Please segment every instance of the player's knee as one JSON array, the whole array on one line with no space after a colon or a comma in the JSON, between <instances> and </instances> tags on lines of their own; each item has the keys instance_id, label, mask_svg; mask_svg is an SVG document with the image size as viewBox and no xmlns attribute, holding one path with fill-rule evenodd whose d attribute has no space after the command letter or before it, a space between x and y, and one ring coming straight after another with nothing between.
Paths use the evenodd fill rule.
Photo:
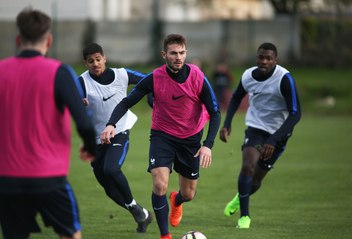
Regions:
<instances>
[{"instance_id":1,"label":"player's knee","mask_svg":"<svg viewBox=\"0 0 352 239\"><path fill-rule=\"evenodd\" d=\"M153 183L153 191L156 195L160 196L165 195L167 191L167 186L169 185L163 181L158 181Z\"/></svg>"},{"instance_id":2,"label":"player's knee","mask_svg":"<svg viewBox=\"0 0 352 239\"><path fill-rule=\"evenodd\" d=\"M112 167L109 168L109 167L105 168L104 167L103 174L107 177L115 177L120 175L121 173L122 175L122 172L120 168Z\"/></svg>"},{"instance_id":3,"label":"player's knee","mask_svg":"<svg viewBox=\"0 0 352 239\"><path fill-rule=\"evenodd\" d=\"M246 161L245 161L242 166L241 171L242 174L246 176L253 176L254 174L256 164L254 162Z\"/></svg>"},{"instance_id":4,"label":"player's knee","mask_svg":"<svg viewBox=\"0 0 352 239\"><path fill-rule=\"evenodd\" d=\"M241 174L245 176L253 176L254 172L254 167L252 167L249 165L243 165L243 167L241 169Z\"/></svg>"}]
</instances>

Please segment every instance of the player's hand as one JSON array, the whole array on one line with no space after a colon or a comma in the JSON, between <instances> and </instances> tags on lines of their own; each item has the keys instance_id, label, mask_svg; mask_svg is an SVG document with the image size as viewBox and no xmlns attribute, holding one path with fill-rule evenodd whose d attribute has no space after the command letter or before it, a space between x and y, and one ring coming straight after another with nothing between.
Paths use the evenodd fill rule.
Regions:
<instances>
[{"instance_id":1,"label":"player's hand","mask_svg":"<svg viewBox=\"0 0 352 239\"><path fill-rule=\"evenodd\" d=\"M108 125L103 131L100 136L101 142L103 144L111 144L110 138L113 138L115 135L115 130L114 126L110 125Z\"/></svg>"},{"instance_id":2,"label":"player's hand","mask_svg":"<svg viewBox=\"0 0 352 239\"><path fill-rule=\"evenodd\" d=\"M90 105L89 104L88 98L83 98L83 104L86 106Z\"/></svg>"},{"instance_id":3,"label":"player's hand","mask_svg":"<svg viewBox=\"0 0 352 239\"><path fill-rule=\"evenodd\" d=\"M85 150L83 145L81 145L80 148L80 155L79 155L82 160L92 162L95 160L95 156L91 154L86 150Z\"/></svg>"},{"instance_id":4,"label":"player's hand","mask_svg":"<svg viewBox=\"0 0 352 239\"><path fill-rule=\"evenodd\" d=\"M221 140L226 143L228 139L229 135L230 137L231 132L231 128L223 128L220 130L220 134L219 135Z\"/></svg>"},{"instance_id":5,"label":"player's hand","mask_svg":"<svg viewBox=\"0 0 352 239\"><path fill-rule=\"evenodd\" d=\"M194 156L194 157L198 157L199 155L200 161L200 166L203 168L207 168L211 165L212 161L212 154L211 149L207 148L209 147L202 146L197 152Z\"/></svg>"},{"instance_id":6,"label":"player's hand","mask_svg":"<svg viewBox=\"0 0 352 239\"><path fill-rule=\"evenodd\" d=\"M273 145L269 144L264 144L261 157L264 159L262 160L267 160L271 158L275 148Z\"/></svg>"}]
</instances>

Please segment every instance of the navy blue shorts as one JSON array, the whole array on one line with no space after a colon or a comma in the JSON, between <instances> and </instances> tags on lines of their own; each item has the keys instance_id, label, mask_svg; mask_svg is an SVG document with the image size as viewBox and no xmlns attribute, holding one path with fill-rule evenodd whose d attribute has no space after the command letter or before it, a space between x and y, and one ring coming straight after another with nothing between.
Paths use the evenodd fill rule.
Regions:
<instances>
[{"instance_id":1,"label":"navy blue shorts","mask_svg":"<svg viewBox=\"0 0 352 239\"><path fill-rule=\"evenodd\" d=\"M149 164L148 171L150 172L152 168L164 167L168 167L171 174L172 170L172 166L175 171L184 177L190 179L194 179L194 180L199 178L199 172L200 164L199 157L193 157L199 149L201 145L200 144L194 144L184 143L182 139L174 140L158 135L154 135L152 134L150 139L149 160Z\"/></svg>"},{"instance_id":2,"label":"navy blue shorts","mask_svg":"<svg viewBox=\"0 0 352 239\"><path fill-rule=\"evenodd\" d=\"M70 185L68 182L60 188L44 193L0 194L0 221L4 238L9 238L24 239L29 237L30 233L35 232L40 232L40 228L35 219L38 212L41 216L46 227L51 226L57 234L71 238L74 233L81 230L81 228L77 203Z\"/></svg>"},{"instance_id":3,"label":"navy blue shorts","mask_svg":"<svg viewBox=\"0 0 352 239\"><path fill-rule=\"evenodd\" d=\"M259 152L262 152L263 146L267 140L271 135L271 134L265 131L251 127L248 127L245 131L245 138L244 142L242 146L242 150L246 147L252 147L256 148ZM273 166L278 159L286 148L286 144L288 140L288 137L284 140L276 143L274 151L273 154L271 158L265 161L264 160L260 158L258 162L258 165L263 169L267 171L268 171L273 168Z\"/></svg>"},{"instance_id":4,"label":"navy blue shorts","mask_svg":"<svg viewBox=\"0 0 352 239\"><path fill-rule=\"evenodd\" d=\"M96 160L90 164L94 169L101 172L110 170L114 172L115 171L120 170L126 158L127 153L129 149L129 137L130 131L126 130L114 136L111 140L111 144L99 144Z\"/></svg>"}]
</instances>

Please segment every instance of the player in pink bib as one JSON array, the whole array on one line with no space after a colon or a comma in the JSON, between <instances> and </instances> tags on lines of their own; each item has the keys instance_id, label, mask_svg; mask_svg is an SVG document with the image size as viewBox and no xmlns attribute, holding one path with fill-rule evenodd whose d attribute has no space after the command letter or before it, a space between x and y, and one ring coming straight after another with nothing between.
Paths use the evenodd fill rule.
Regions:
<instances>
[{"instance_id":1,"label":"player in pink bib","mask_svg":"<svg viewBox=\"0 0 352 239\"><path fill-rule=\"evenodd\" d=\"M149 162L148 170L151 174L153 183L152 198L152 203L159 229L161 239L172 239L168 226L169 205L166 194L167 194L170 173L174 170L179 174L179 191L171 192L170 197L171 212L169 217L171 226L178 226L182 217L182 203L190 201L194 198L200 171L199 167L208 168L212 162L211 150L220 124L220 111L213 91L207 79L197 66L185 63L187 53L185 37L178 34L169 34L164 41L164 47L161 53L166 64L156 69L139 82L129 95L116 106L106 127L101 134L102 143L111 143L110 138L114 136L114 129L115 125L128 109L134 105L149 93L153 93L153 104L152 123L150 139ZM209 121L208 131L205 141L201 144L204 126Z\"/></svg>"},{"instance_id":2,"label":"player in pink bib","mask_svg":"<svg viewBox=\"0 0 352 239\"><path fill-rule=\"evenodd\" d=\"M18 14L16 21L19 33L15 41L21 52L16 56L7 58L0 61L0 130L2 134L0 142L0 219L2 238L8 239L12 238L21 239L29 238L31 233L41 231L36 219L39 213L46 227L51 226L60 239L81 239L81 227L77 202L67 178L69 166L71 143L71 116L83 141L80 153L81 158L85 160L94 160L96 153L95 133L93 125L81 101L82 88L76 82L77 77L71 67L56 60L45 57L52 43L51 26L51 18L42 12L28 8Z\"/></svg>"}]
</instances>

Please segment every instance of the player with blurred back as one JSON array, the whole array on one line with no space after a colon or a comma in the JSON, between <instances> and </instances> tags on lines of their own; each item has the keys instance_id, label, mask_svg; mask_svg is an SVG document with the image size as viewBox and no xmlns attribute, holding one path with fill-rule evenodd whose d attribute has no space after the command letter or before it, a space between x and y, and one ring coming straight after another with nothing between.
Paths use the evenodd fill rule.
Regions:
<instances>
[{"instance_id":1,"label":"player with blurred back","mask_svg":"<svg viewBox=\"0 0 352 239\"><path fill-rule=\"evenodd\" d=\"M41 232L36 220L36 214L40 214L46 226L51 226L61 239L81 239L81 227L77 202L71 187L67 180L71 143L71 116L75 122L78 132L84 143L80 150L80 157L85 160L94 160L96 152L95 133L93 125L82 102L77 77L70 66L45 56L52 43L51 26L51 18L43 12L26 8L18 14L17 19L18 34L16 42L21 51L17 56L7 58L0 61L0 131L2 135L0 142L0 220L3 239L28 239L32 232Z\"/></svg>"}]
</instances>

